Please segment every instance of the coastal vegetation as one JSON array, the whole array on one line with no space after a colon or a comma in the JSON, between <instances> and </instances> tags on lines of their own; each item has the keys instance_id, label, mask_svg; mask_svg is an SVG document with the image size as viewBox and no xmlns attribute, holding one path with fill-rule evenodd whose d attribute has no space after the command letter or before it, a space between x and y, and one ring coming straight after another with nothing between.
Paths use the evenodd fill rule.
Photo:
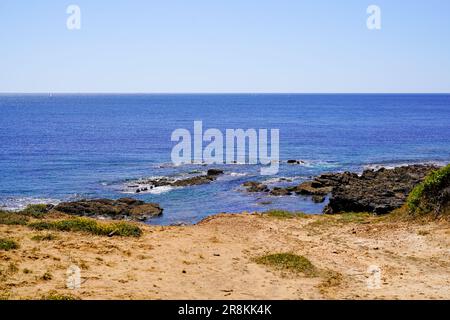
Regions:
<instances>
[{"instance_id":1,"label":"coastal vegetation","mask_svg":"<svg viewBox=\"0 0 450 320\"><path fill-rule=\"evenodd\" d=\"M29 217L26 216L19 213L14 212L0 211L0 224L5 225L25 225L29 222Z\"/></svg>"},{"instance_id":2,"label":"coastal vegetation","mask_svg":"<svg viewBox=\"0 0 450 320\"><path fill-rule=\"evenodd\" d=\"M38 242L45 241L52 241L58 239L58 236L54 234L50 233L45 233L47 234L38 234L31 237L31 239Z\"/></svg>"},{"instance_id":3,"label":"coastal vegetation","mask_svg":"<svg viewBox=\"0 0 450 320\"><path fill-rule=\"evenodd\" d=\"M443 214L448 214L450 210L450 164L440 169L432 172L424 179L424 181L416 186L408 196L407 203L410 213L415 214L420 214L435 213L436 215Z\"/></svg>"},{"instance_id":4,"label":"coastal vegetation","mask_svg":"<svg viewBox=\"0 0 450 320\"><path fill-rule=\"evenodd\" d=\"M49 206L45 204L32 204L34 205L29 205L24 209L20 211L12 212L14 211L6 211L0 210L0 224L7 225L25 225L29 222L30 218L40 219L44 218L49 211Z\"/></svg>"},{"instance_id":5,"label":"coastal vegetation","mask_svg":"<svg viewBox=\"0 0 450 320\"><path fill-rule=\"evenodd\" d=\"M49 211L50 206L45 204L31 204L33 205L28 205L25 209L20 212L21 215L26 216L30 216L34 218L43 218Z\"/></svg>"},{"instance_id":6,"label":"coastal vegetation","mask_svg":"<svg viewBox=\"0 0 450 320\"><path fill-rule=\"evenodd\" d=\"M29 227L36 230L51 230L77 232L84 232L96 235L109 236L138 237L142 236L142 230L137 225L126 222L99 222L93 219L77 217L78 218L73 218L51 221L42 221L32 222L28 224Z\"/></svg>"},{"instance_id":7,"label":"coastal vegetation","mask_svg":"<svg viewBox=\"0 0 450 320\"><path fill-rule=\"evenodd\" d=\"M114 222L101 222L92 218L80 217L71 217L64 219L57 220L51 219L48 206L44 204L42 205L31 205L21 211L16 212L4 211L0 211L0 225L12 225L27 226L36 230L49 230L60 231L85 232L96 235L112 236L137 237L142 236L142 229L137 225L126 221ZM44 235L37 235L33 236L32 240L39 241L50 241L56 239L55 235L49 233Z\"/></svg>"},{"instance_id":8,"label":"coastal vegetation","mask_svg":"<svg viewBox=\"0 0 450 320\"><path fill-rule=\"evenodd\" d=\"M284 210L280 210L274 209L275 210L270 210L263 213L265 216L283 219L289 219L297 217L306 217L306 214L302 212L293 212Z\"/></svg>"},{"instance_id":9,"label":"coastal vegetation","mask_svg":"<svg viewBox=\"0 0 450 320\"><path fill-rule=\"evenodd\" d=\"M268 266L274 268L278 270L304 274L305 276L312 277L317 276L318 272L317 268L306 258L292 253L278 253L272 254L264 255L254 259L256 263Z\"/></svg>"},{"instance_id":10,"label":"coastal vegetation","mask_svg":"<svg viewBox=\"0 0 450 320\"><path fill-rule=\"evenodd\" d=\"M45 300L63 301L80 300L79 298L73 295L67 294L63 294L56 292L58 291L52 290L54 291L51 291L47 294L41 297L43 298L40 299Z\"/></svg>"},{"instance_id":11,"label":"coastal vegetation","mask_svg":"<svg viewBox=\"0 0 450 320\"><path fill-rule=\"evenodd\" d=\"M17 249L19 248L19 244L15 241L11 239L8 239L0 238L0 250L8 251L11 250Z\"/></svg>"}]
</instances>

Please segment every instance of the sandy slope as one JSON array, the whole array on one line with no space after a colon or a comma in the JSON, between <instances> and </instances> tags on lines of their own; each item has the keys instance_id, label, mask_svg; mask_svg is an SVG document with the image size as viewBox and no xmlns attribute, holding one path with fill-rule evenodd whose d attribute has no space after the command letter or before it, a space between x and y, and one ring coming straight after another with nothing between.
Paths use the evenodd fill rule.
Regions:
<instances>
[{"instance_id":1,"label":"sandy slope","mask_svg":"<svg viewBox=\"0 0 450 320\"><path fill-rule=\"evenodd\" d=\"M195 226L177 227L145 227L145 235L138 239L100 237L77 233L56 232L58 240L37 242L30 238L39 233L24 227L0 226L0 237L12 237L20 242L21 248L14 251L0 251L0 294L5 298L41 298L54 289L61 294L71 294L83 299L283 299L370 298L409 299L414 298L437 299L450 299L450 223L433 221L425 224L366 218L362 220L315 216L285 219L255 215L216 215ZM322 271L319 277L310 278L300 275L280 272L252 262L253 258L265 253L292 252L306 257ZM66 289L66 270L72 264L80 265L83 282L79 290ZM369 289L366 281L372 279L368 270L369 265L377 265L381 271L380 289ZM52 276L50 280L41 279L45 272Z\"/></svg>"}]
</instances>

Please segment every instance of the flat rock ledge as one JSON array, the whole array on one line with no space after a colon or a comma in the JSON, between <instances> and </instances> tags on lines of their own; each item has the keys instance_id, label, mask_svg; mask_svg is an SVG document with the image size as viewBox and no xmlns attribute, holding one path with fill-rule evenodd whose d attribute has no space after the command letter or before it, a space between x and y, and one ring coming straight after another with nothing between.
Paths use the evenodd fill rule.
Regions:
<instances>
[{"instance_id":1,"label":"flat rock ledge","mask_svg":"<svg viewBox=\"0 0 450 320\"><path fill-rule=\"evenodd\" d=\"M104 218L116 220L131 220L144 221L148 219L162 215L163 210L157 203L146 203L142 201L130 198L122 198L117 200L103 199L83 200L72 202L63 202L54 207L53 210L67 214L77 216L100 218Z\"/></svg>"}]
</instances>

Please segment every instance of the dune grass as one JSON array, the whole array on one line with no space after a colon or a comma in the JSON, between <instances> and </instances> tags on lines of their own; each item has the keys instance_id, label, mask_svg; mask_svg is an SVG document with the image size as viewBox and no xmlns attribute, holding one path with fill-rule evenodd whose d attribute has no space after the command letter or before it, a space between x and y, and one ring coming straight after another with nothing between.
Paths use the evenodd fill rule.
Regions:
<instances>
[{"instance_id":1,"label":"dune grass","mask_svg":"<svg viewBox=\"0 0 450 320\"><path fill-rule=\"evenodd\" d=\"M47 234L38 234L31 237L31 240L38 241L38 242L45 241L52 241L58 239L58 236L54 234L50 233L45 233Z\"/></svg>"},{"instance_id":2,"label":"dune grass","mask_svg":"<svg viewBox=\"0 0 450 320\"><path fill-rule=\"evenodd\" d=\"M257 263L264 265L283 271L287 271L297 273L301 273L309 277L313 277L317 276L318 272L317 268L306 258L292 253L277 253L275 254L270 254L259 257L253 260Z\"/></svg>"},{"instance_id":3,"label":"dune grass","mask_svg":"<svg viewBox=\"0 0 450 320\"><path fill-rule=\"evenodd\" d=\"M3 225L25 225L29 222L29 217L18 213L5 211L0 211L0 224Z\"/></svg>"},{"instance_id":4,"label":"dune grass","mask_svg":"<svg viewBox=\"0 0 450 320\"><path fill-rule=\"evenodd\" d=\"M17 249L19 248L19 244L16 241L9 239L0 238L0 250L8 251L11 250Z\"/></svg>"},{"instance_id":5,"label":"dune grass","mask_svg":"<svg viewBox=\"0 0 450 320\"><path fill-rule=\"evenodd\" d=\"M33 229L38 230L52 230L70 232L84 232L96 235L110 236L138 237L142 235L142 231L138 226L131 223L123 222L112 222L108 223L104 222L99 222L95 220L87 218L72 218L68 219L51 221L40 221L29 223L28 226Z\"/></svg>"},{"instance_id":6,"label":"dune grass","mask_svg":"<svg viewBox=\"0 0 450 320\"><path fill-rule=\"evenodd\" d=\"M28 205L25 209L19 212L19 214L26 216L30 216L34 218L43 218L45 215L49 210L48 206L45 204L31 204L33 205Z\"/></svg>"},{"instance_id":7,"label":"dune grass","mask_svg":"<svg viewBox=\"0 0 450 320\"><path fill-rule=\"evenodd\" d=\"M30 218L40 219L45 217L49 210L47 205L43 204L36 204L32 205L29 205L24 209L20 211L8 211L0 210L0 225L25 225L29 222Z\"/></svg>"}]
</instances>

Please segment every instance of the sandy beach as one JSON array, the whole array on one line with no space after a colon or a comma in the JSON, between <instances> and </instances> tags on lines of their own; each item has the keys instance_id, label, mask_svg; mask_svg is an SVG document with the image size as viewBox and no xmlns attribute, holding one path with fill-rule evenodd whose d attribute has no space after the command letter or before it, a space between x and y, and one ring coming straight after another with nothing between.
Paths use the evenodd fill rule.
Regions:
<instances>
[{"instance_id":1,"label":"sandy beach","mask_svg":"<svg viewBox=\"0 0 450 320\"><path fill-rule=\"evenodd\" d=\"M442 220L414 221L392 216L378 217L348 214L335 216L313 215L283 218L258 214L245 214L217 215L208 218L196 225L167 227L140 225L144 233L140 238L94 236L80 232L36 231L24 226L0 225L0 235L15 239L21 246L16 250L0 251L0 294L3 299L38 299L65 296L81 299L450 299L450 222ZM318 272L314 275L307 275L256 263L255 258L274 253L292 253L307 258ZM73 290L66 287L67 270L72 264L81 268L81 287ZM36 241L36 235L47 235L52 234L51 240ZM374 282L373 266L379 267L379 280Z\"/></svg>"}]
</instances>

